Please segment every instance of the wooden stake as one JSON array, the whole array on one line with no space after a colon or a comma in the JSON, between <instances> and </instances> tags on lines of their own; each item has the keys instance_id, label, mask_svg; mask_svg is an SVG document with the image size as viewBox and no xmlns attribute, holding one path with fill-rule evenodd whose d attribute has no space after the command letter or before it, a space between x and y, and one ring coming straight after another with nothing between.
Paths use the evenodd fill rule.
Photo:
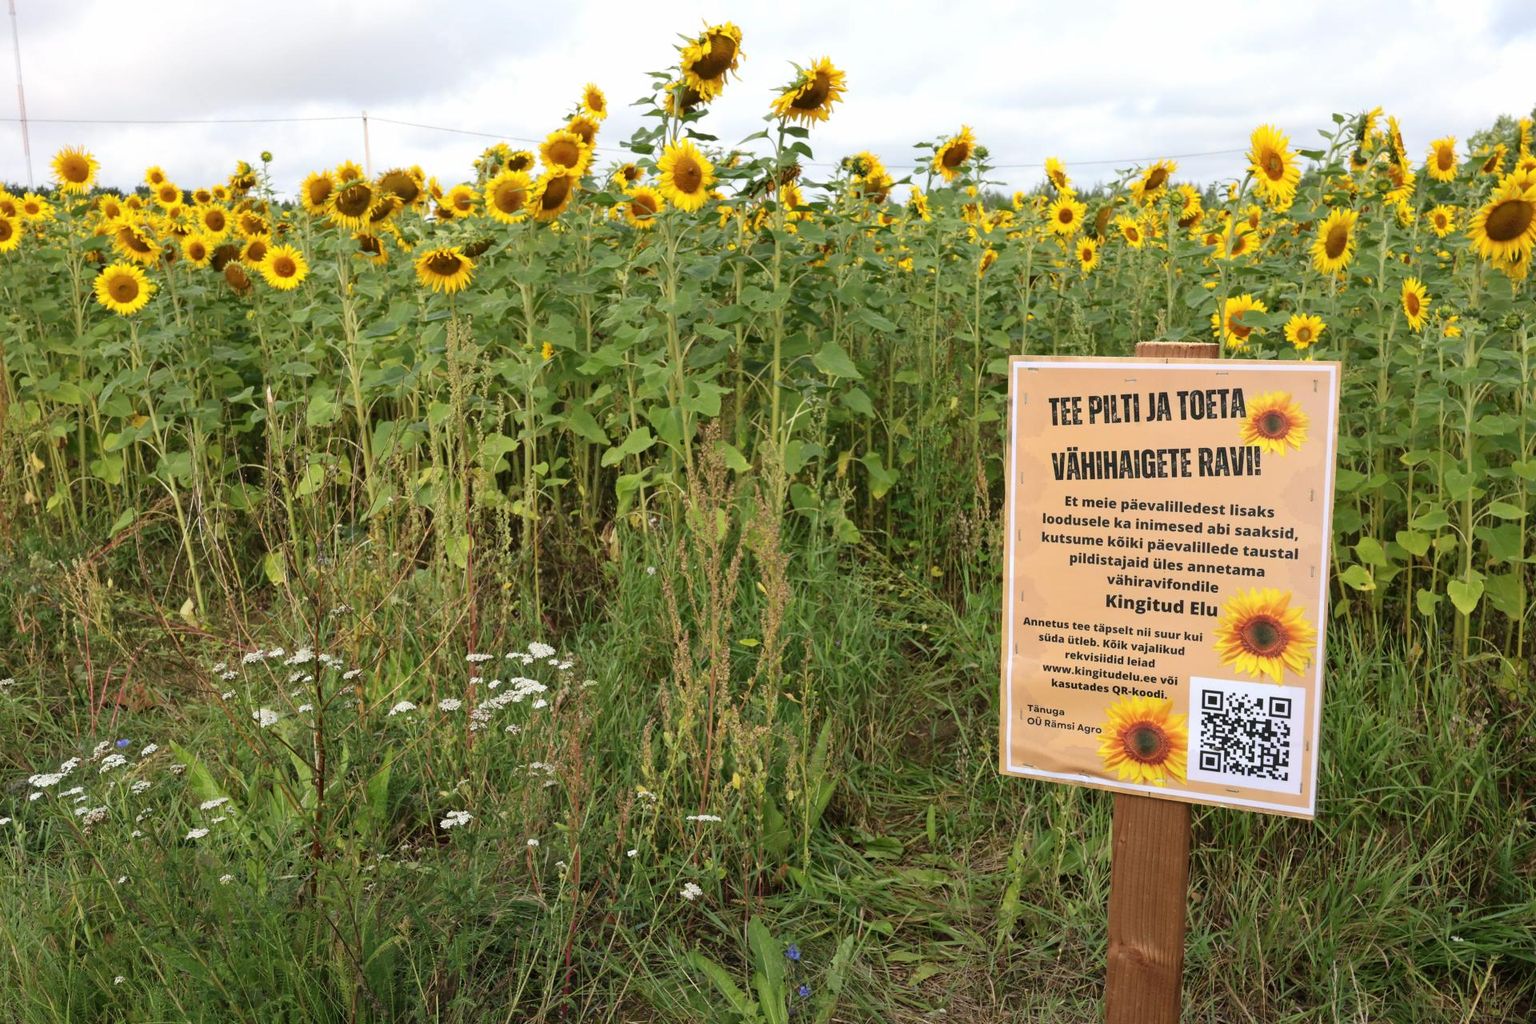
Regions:
<instances>
[{"instance_id":1,"label":"wooden stake","mask_svg":"<svg viewBox=\"0 0 1536 1024\"><path fill-rule=\"evenodd\" d=\"M1114 800L1111 888L1109 902L1108 958L1105 989L1105 1024L1176 1024L1180 1020L1190 845L1190 805L1151 797L1116 793ZM1154 359L1218 359L1220 348L1212 343L1144 342L1136 346L1136 357Z\"/></svg>"}]
</instances>

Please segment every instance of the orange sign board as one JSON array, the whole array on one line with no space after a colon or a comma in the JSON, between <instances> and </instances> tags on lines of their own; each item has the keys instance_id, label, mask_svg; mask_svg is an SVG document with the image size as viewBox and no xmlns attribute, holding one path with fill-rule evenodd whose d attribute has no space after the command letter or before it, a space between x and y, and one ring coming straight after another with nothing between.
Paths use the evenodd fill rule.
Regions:
<instances>
[{"instance_id":1,"label":"orange sign board","mask_svg":"<svg viewBox=\"0 0 1536 1024\"><path fill-rule=\"evenodd\" d=\"M1315 810L1340 364L1328 362L1176 361L1017 357L1011 360L999 769L1007 774L1180 800L1310 818Z\"/></svg>"}]
</instances>

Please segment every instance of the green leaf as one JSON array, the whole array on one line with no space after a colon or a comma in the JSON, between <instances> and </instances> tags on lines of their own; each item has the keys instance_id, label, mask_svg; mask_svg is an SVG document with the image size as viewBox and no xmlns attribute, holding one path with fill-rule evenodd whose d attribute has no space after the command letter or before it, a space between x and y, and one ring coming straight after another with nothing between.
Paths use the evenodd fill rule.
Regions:
<instances>
[{"instance_id":1,"label":"green leaf","mask_svg":"<svg viewBox=\"0 0 1536 1024\"><path fill-rule=\"evenodd\" d=\"M518 448L518 441L499 432L487 435L481 442L479 454L479 459L482 466L487 472L495 472L505 456Z\"/></svg>"},{"instance_id":2,"label":"green leaf","mask_svg":"<svg viewBox=\"0 0 1536 1024\"><path fill-rule=\"evenodd\" d=\"M589 411L581 407L577 407L568 412L565 422L571 431L583 439L593 444L606 446L611 442L608 436Z\"/></svg>"},{"instance_id":3,"label":"green leaf","mask_svg":"<svg viewBox=\"0 0 1536 1024\"><path fill-rule=\"evenodd\" d=\"M621 444L607 450L600 459L602 467L610 467L616 465L627 457L639 454L649 449L656 442L648 426L640 426L629 434Z\"/></svg>"},{"instance_id":4,"label":"green leaf","mask_svg":"<svg viewBox=\"0 0 1536 1024\"><path fill-rule=\"evenodd\" d=\"M1355 550L1363 563L1378 567L1386 567L1389 563L1381 543L1372 537L1362 537L1355 546Z\"/></svg>"},{"instance_id":5,"label":"green leaf","mask_svg":"<svg viewBox=\"0 0 1536 1024\"><path fill-rule=\"evenodd\" d=\"M704 975L712 982L731 1010L753 1019L757 1014L757 1006L735 983L730 973L724 968L697 951L690 951L685 958L687 964Z\"/></svg>"},{"instance_id":6,"label":"green leaf","mask_svg":"<svg viewBox=\"0 0 1536 1024\"><path fill-rule=\"evenodd\" d=\"M887 469L883 464L880 454L876 452L867 452L859 461L864 465L869 474L870 480L869 484L871 496L877 500L881 500L897 482L898 474L895 470Z\"/></svg>"},{"instance_id":7,"label":"green leaf","mask_svg":"<svg viewBox=\"0 0 1536 1024\"><path fill-rule=\"evenodd\" d=\"M1419 589L1415 596L1416 605L1420 614L1426 617L1432 617L1443 596L1427 589Z\"/></svg>"},{"instance_id":8,"label":"green leaf","mask_svg":"<svg viewBox=\"0 0 1536 1024\"><path fill-rule=\"evenodd\" d=\"M1363 566L1356 564L1346 568L1340 575L1341 582L1355 590L1364 592L1373 591L1376 586L1374 579L1370 571Z\"/></svg>"},{"instance_id":9,"label":"green leaf","mask_svg":"<svg viewBox=\"0 0 1536 1024\"><path fill-rule=\"evenodd\" d=\"M742 453L735 446L721 440L717 445L726 466L737 473L748 473L751 469L751 465Z\"/></svg>"},{"instance_id":10,"label":"green leaf","mask_svg":"<svg viewBox=\"0 0 1536 1024\"><path fill-rule=\"evenodd\" d=\"M1416 557L1422 557L1427 553L1431 538L1426 534L1409 530L1399 530L1396 534L1396 542L1410 554Z\"/></svg>"},{"instance_id":11,"label":"green leaf","mask_svg":"<svg viewBox=\"0 0 1536 1024\"><path fill-rule=\"evenodd\" d=\"M833 341L827 341L813 357L813 364L822 372L829 376L856 379L863 379L861 374L846 351Z\"/></svg>"},{"instance_id":12,"label":"green leaf","mask_svg":"<svg viewBox=\"0 0 1536 1024\"><path fill-rule=\"evenodd\" d=\"M114 537L125 528L135 521L137 514L135 509L130 508L124 511L115 521L108 533L109 538Z\"/></svg>"},{"instance_id":13,"label":"green leaf","mask_svg":"<svg viewBox=\"0 0 1536 1024\"><path fill-rule=\"evenodd\" d=\"M269 582L275 586L282 587L287 581L286 560L280 552L270 551L263 556L263 571Z\"/></svg>"},{"instance_id":14,"label":"green leaf","mask_svg":"<svg viewBox=\"0 0 1536 1024\"><path fill-rule=\"evenodd\" d=\"M1490 513L1500 518L1511 520L1517 520L1522 518L1524 514L1518 506L1506 501L1494 501L1487 507Z\"/></svg>"},{"instance_id":15,"label":"green leaf","mask_svg":"<svg viewBox=\"0 0 1536 1024\"><path fill-rule=\"evenodd\" d=\"M1447 593L1453 604L1462 615L1469 616L1476 607L1484 593L1485 586L1481 575L1474 574L1470 580L1452 580L1447 585Z\"/></svg>"}]
</instances>

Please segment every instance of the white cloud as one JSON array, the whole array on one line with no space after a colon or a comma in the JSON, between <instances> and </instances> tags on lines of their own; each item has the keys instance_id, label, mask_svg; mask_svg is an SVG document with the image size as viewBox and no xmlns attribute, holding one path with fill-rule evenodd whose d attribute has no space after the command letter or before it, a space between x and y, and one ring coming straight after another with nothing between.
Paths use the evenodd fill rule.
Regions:
<instances>
[{"instance_id":1,"label":"white cloud","mask_svg":"<svg viewBox=\"0 0 1536 1024\"><path fill-rule=\"evenodd\" d=\"M1118 0L1044 6L980 0L963 5L926 4L579 4L545 13L530 5L464 3L435 11L407 0L334 3L271 0L258 8L182 0L126 9L121 3L17 0L29 112L33 118L220 119L349 115L368 109L374 168L418 162L447 182L462 180L488 139L389 124L387 118L537 139L560 123L586 80L605 88L613 111L599 143L613 148L640 123L629 102L647 88L646 72L672 64L677 33L696 32L704 17L735 20L745 31L743 68L704 123L726 145L757 130L773 90L790 76L789 63L828 54L848 72L850 91L830 122L812 132L819 163L862 149L878 151L898 175L913 167L912 143L972 125L1012 188L1032 184L1046 155L1060 155L1081 181L1110 175L1114 159L1243 150L1254 125L1273 122L1309 147L1334 113L1381 105L1402 119L1409 148L1419 154L1441 134L1464 138L1502 113L1524 113L1536 100L1528 69L1536 65L1536 8L1523 0L1498 3L1367 0L1349 6L1305 0L1284 5L1216 3L1160 5ZM364 157L361 120L275 124L86 125L32 123L33 174L44 182L51 154L64 144L85 144L100 158L106 183L130 187L151 162L188 187L223 178L236 160L272 150L278 186L290 190L308 170ZM0 180L23 181L26 173L16 124L0 124ZM1202 178L1236 175L1240 154L1181 158L1182 174ZM14 76L8 46L0 74Z\"/></svg>"}]
</instances>

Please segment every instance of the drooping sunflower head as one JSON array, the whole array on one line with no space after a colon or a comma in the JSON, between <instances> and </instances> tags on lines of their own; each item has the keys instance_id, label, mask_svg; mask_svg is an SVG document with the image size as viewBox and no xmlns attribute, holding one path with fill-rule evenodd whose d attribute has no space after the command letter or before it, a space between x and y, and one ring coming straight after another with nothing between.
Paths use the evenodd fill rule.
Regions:
<instances>
[{"instance_id":1,"label":"drooping sunflower head","mask_svg":"<svg viewBox=\"0 0 1536 1024\"><path fill-rule=\"evenodd\" d=\"M539 178L534 187L531 203L535 220L542 222L554 222L570 205L579 189L580 176L570 169L552 168Z\"/></svg>"},{"instance_id":2,"label":"drooping sunflower head","mask_svg":"<svg viewBox=\"0 0 1536 1024\"><path fill-rule=\"evenodd\" d=\"M846 89L846 74L832 64L828 57L820 57L807 68L799 69L796 78L780 90L780 94L772 101L772 112L780 119L801 121L808 124L827 120L834 104L840 101Z\"/></svg>"},{"instance_id":3,"label":"drooping sunflower head","mask_svg":"<svg viewBox=\"0 0 1536 1024\"><path fill-rule=\"evenodd\" d=\"M611 179L613 185L622 191L626 191L643 180L645 176L645 170L635 163L631 162L626 162L614 170Z\"/></svg>"},{"instance_id":4,"label":"drooping sunflower head","mask_svg":"<svg viewBox=\"0 0 1536 1024\"><path fill-rule=\"evenodd\" d=\"M1473 216L1468 233L1474 248L1482 258L1494 261L1528 260L1536 243L1536 185L1527 185L1513 174L1505 177L1484 206Z\"/></svg>"},{"instance_id":5,"label":"drooping sunflower head","mask_svg":"<svg viewBox=\"0 0 1536 1024\"><path fill-rule=\"evenodd\" d=\"M1401 293L1401 304L1410 329L1416 331L1420 329L1425 322L1430 299L1425 285L1418 278L1410 277L1403 282Z\"/></svg>"},{"instance_id":6,"label":"drooping sunflower head","mask_svg":"<svg viewBox=\"0 0 1536 1024\"><path fill-rule=\"evenodd\" d=\"M1294 156L1289 148L1288 137L1273 126L1263 125L1253 131L1248 158L1251 172L1260 195L1275 209L1282 210L1290 206L1300 179L1300 171Z\"/></svg>"},{"instance_id":7,"label":"drooping sunflower head","mask_svg":"<svg viewBox=\"0 0 1536 1024\"><path fill-rule=\"evenodd\" d=\"M1103 727L1098 751L1106 771L1113 772L1118 779L1136 784L1164 786L1169 781L1181 782L1185 779L1189 739L1186 715L1173 714L1173 703L1168 698L1122 697L1109 706Z\"/></svg>"},{"instance_id":8,"label":"drooping sunflower head","mask_svg":"<svg viewBox=\"0 0 1536 1024\"><path fill-rule=\"evenodd\" d=\"M1355 243L1354 228L1359 215L1356 211L1342 208L1334 208L1320 226L1311 247L1314 266L1322 273L1329 274L1339 273L1347 267L1353 258Z\"/></svg>"},{"instance_id":9,"label":"drooping sunflower head","mask_svg":"<svg viewBox=\"0 0 1536 1024\"><path fill-rule=\"evenodd\" d=\"M308 274L308 265L302 253L295 247L288 245L278 245L270 248L257 268L263 278L269 286L277 290L287 291L297 288Z\"/></svg>"},{"instance_id":10,"label":"drooping sunflower head","mask_svg":"<svg viewBox=\"0 0 1536 1024\"><path fill-rule=\"evenodd\" d=\"M241 262L232 261L225 264L222 273L227 284L237 295L245 295L250 293L252 286L249 276Z\"/></svg>"},{"instance_id":11,"label":"drooping sunflower head","mask_svg":"<svg viewBox=\"0 0 1536 1024\"><path fill-rule=\"evenodd\" d=\"M515 150L509 155L502 166L504 170L531 172L534 166L535 158L534 154L528 150Z\"/></svg>"},{"instance_id":12,"label":"drooping sunflower head","mask_svg":"<svg viewBox=\"0 0 1536 1024\"><path fill-rule=\"evenodd\" d=\"M1300 607L1291 606L1292 593L1272 588L1261 588L1237 593L1225 602L1216 631L1216 648L1223 665L1232 665L1237 671L1259 678L1267 677L1276 684L1282 683L1285 671L1302 674L1311 662L1316 633Z\"/></svg>"},{"instance_id":13,"label":"drooping sunflower head","mask_svg":"<svg viewBox=\"0 0 1536 1024\"><path fill-rule=\"evenodd\" d=\"M422 253L415 262L415 268L419 282L435 291L451 294L461 290L469 285L474 269L474 262L457 247L435 248Z\"/></svg>"},{"instance_id":14,"label":"drooping sunflower head","mask_svg":"<svg viewBox=\"0 0 1536 1024\"><path fill-rule=\"evenodd\" d=\"M723 89L729 73L737 70L741 56L742 32L733 23L711 26L681 49L680 65L683 82L690 87L706 102L718 96Z\"/></svg>"},{"instance_id":15,"label":"drooping sunflower head","mask_svg":"<svg viewBox=\"0 0 1536 1024\"><path fill-rule=\"evenodd\" d=\"M376 231L393 218L405 205L400 197L391 193L383 193L369 211L367 229L371 231Z\"/></svg>"},{"instance_id":16,"label":"drooping sunflower head","mask_svg":"<svg viewBox=\"0 0 1536 1024\"><path fill-rule=\"evenodd\" d=\"M653 228L657 217L664 207L664 199L657 189L647 186L640 186L631 191L624 209L624 217L627 223L633 227L643 229Z\"/></svg>"},{"instance_id":17,"label":"drooping sunflower head","mask_svg":"<svg viewBox=\"0 0 1536 1024\"><path fill-rule=\"evenodd\" d=\"M1178 226L1186 229L1198 226L1204 213L1202 196L1195 186L1188 184L1181 184L1176 187L1176 195L1174 200Z\"/></svg>"},{"instance_id":18,"label":"drooping sunflower head","mask_svg":"<svg viewBox=\"0 0 1536 1024\"><path fill-rule=\"evenodd\" d=\"M89 191L95 179L99 166L93 155L82 147L64 147L53 157L52 164L55 179L62 192L82 194Z\"/></svg>"},{"instance_id":19,"label":"drooping sunflower head","mask_svg":"<svg viewBox=\"0 0 1536 1024\"><path fill-rule=\"evenodd\" d=\"M1434 140L1431 144L1427 160L1427 169L1430 177L1438 181L1453 181L1457 173L1457 161L1455 149L1456 140L1453 136Z\"/></svg>"},{"instance_id":20,"label":"drooping sunflower head","mask_svg":"<svg viewBox=\"0 0 1536 1024\"><path fill-rule=\"evenodd\" d=\"M364 232L354 235L354 240L357 246L357 255L376 265L383 265L388 263L388 250L383 241L379 236Z\"/></svg>"},{"instance_id":21,"label":"drooping sunflower head","mask_svg":"<svg viewBox=\"0 0 1536 1024\"><path fill-rule=\"evenodd\" d=\"M667 146L657 164L660 191L668 203L686 212L693 212L704 207L715 179L713 166L691 140L684 138Z\"/></svg>"},{"instance_id":22,"label":"drooping sunflower head","mask_svg":"<svg viewBox=\"0 0 1536 1024\"><path fill-rule=\"evenodd\" d=\"M933 171L942 175L946 182L953 182L962 174L965 166L975 154L976 142L972 128L963 125L959 133L948 139L935 150L931 165Z\"/></svg>"},{"instance_id":23,"label":"drooping sunflower head","mask_svg":"<svg viewBox=\"0 0 1536 1024\"><path fill-rule=\"evenodd\" d=\"M533 184L531 177L525 171L515 171L503 169L486 183L484 195L485 209L492 218L502 223L514 223L525 218L529 208Z\"/></svg>"},{"instance_id":24,"label":"drooping sunflower head","mask_svg":"<svg viewBox=\"0 0 1536 1024\"><path fill-rule=\"evenodd\" d=\"M592 119L598 121L604 120L608 113L608 106L605 95L597 85L589 82L584 86L580 104L582 112Z\"/></svg>"},{"instance_id":25,"label":"drooping sunflower head","mask_svg":"<svg viewBox=\"0 0 1536 1024\"><path fill-rule=\"evenodd\" d=\"M1047 158L1044 167L1047 178L1053 187L1059 192L1071 191L1071 184L1064 165L1059 158L1052 156Z\"/></svg>"},{"instance_id":26,"label":"drooping sunflower head","mask_svg":"<svg viewBox=\"0 0 1536 1024\"><path fill-rule=\"evenodd\" d=\"M1243 350L1247 348L1251 337L1259 329L1244 320L1244 315L1252 312L1263 313L1268 311L1266 305L1249 294L1227 297L1220 314L1213 313L1211 318L1214 333L1230 350Z\"/></svg>"},{"instance_id":27,"label":"drooping sunflower head","mask_svg":"<svg viewBox=\"0 0 1536 1024\"><path fill-rule=\"evenodd\" d=\"M266 218L254 210L245 210L236 215L234 224L236 232L242 237L248 239L263 237L270 234L270 227Z\"/></svg>"},{"instance_id":28,"label":"drooping sunflower head","mask_svg":"<svg viewBox=\"0 0 1536 1024\"><path fill-rule=\"evenodd\" d=\"M1306 351L1318 342L1326 327L1325 323L1319 316L1298 314L1293 315L1287 322L1284 328L1285 337L1297 351Z\"/></svg>"},{"instance_id":29,"label":"drooping sunflower head","mask_svg":"<svg viewBox=\"0 0 1536 1024\"><path fill-rule=\"evenodd\" d=\"M1159 160L1147 167L1132 185L1131 189L1133 197L1137 202L1145 205L1154 201L1167 189L1171 176L1177 169L1177 164L1171 160Z\"/></svg>"},{"instance_id":30,"label":"drooping sunflower head","mask_svg":"<svg viewBox=\"0 0 1536 1024\"><path fill-rule=\"evenodd\" d=\"M154 288L142 270L133 263L115 262L103 269L94 282L94 291L99 304L121 316L129 316L139 311L148 303Z\"/></svg>"},{"instance_id":31,"label":"drooping sunflower head","mask_svg":"<svg viewBox=\"0 0 1536 1024\"><path fill-rule=\"evenodd\" d=\"M569 119L564 130L576 135L590 151L595 146L596 138L600 129L599 121L584 114L577 114Z\"/></svg>"},{"instance_id":32,"label":"drooping sunflower head","mask_svg":"<svg viewBox=\"0 0 1536 1024\"><path fill-rule=\"evenodd\" d=\"M662 88L661 105L667 115L676 118L682 118L700 109L708 101L695 89L680 79L669 83Z\"/></svg>"},{"instance_id":33,"label":"drooping sunflower head","mask_svg":"<svg viewBox=\"0 0 1536 1024\"><path fill-rule=\"evenodd\" d=\"M576 133L566 130L559 130L550 134L540 145L540 154L546 171L574 171L579 177L585 170L592 152L591 148Z\"/></svg>"},{"instance_id":34,"label":"drooping sunflower head","mask_svg":"<svg viewBox=\"0 0 1536 1024\"><path fill-rule=\"evenodd\" d=\"M1258 395L1246 405L1247 414L1239 426L1239 434L1244 445L1256 445L1266 452L1284 456L1289 450L1300 449L1305 441L1310 420L1290 393L1277 391ZM1292 340L1298 349L1312 344L1322 329L1320 318L1296 316L1286 327L1286 337L1307 338L1305 345Z\"/></svg>"}]
</instances>

